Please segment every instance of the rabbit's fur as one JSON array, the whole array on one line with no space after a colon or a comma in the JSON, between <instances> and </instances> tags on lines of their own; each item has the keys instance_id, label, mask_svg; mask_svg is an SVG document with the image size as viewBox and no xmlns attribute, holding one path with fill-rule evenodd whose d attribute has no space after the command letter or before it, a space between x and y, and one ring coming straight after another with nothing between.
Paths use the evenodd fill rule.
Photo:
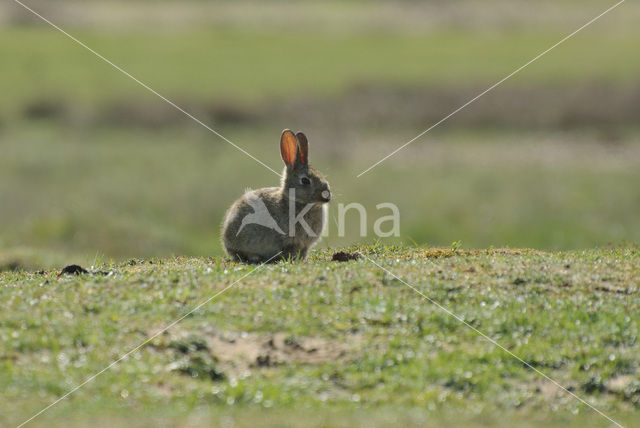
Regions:
<instances>
[{"instance_id":1,"label":"rabbit's fur","mask_svg":"<svg viewBox=\"0 0 640 428\"><path fill-rule=\"evenodd\" d=\"M242 262L257 263L295 258L304 259L310 248L318 239L323 229L325 213L323 205L329 202L331 194L328 182L323 175L308 164L308 142L306 136L300 132L295 135L287 129L282 132L280 145L282 158L285 165L280 187L271 187L248 191L232 204L226 213L222 227L222 242L228 256ZM302 221L294 221L303 212ZM295 225L295 230L290 231L290 224Z\"/></svg>"}]
</instances>

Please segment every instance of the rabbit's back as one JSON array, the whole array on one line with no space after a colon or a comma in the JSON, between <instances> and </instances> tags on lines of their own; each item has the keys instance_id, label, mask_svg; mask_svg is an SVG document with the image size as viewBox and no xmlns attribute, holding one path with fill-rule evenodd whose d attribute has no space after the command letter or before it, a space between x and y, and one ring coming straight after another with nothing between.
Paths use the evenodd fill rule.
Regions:
<instances>
[{"instance_id":1,"label":"rabbit's back","mask_svg":"<svg viewBox=\"0 0 640 428\"><path fill-rule=\"evenodd\" d=\"M244 194L230 207L225 216L222 228L222 236L223 244L228 255L236 260L255 263L284 258L305 258L308 250L318 239L322 231L324 214L321 206L295 205L295 216L306 210L301 219L294 224L295 231L290 234L290 208L289 200L284 197L281 188L273 187L249 191ZM304 228L302 221L309 226Z\"/></svg>"},{"instance_id":2,"label":"rabbit's back","mask_svg":"<svg viewBox=\"0 0 640 428\"><path fill-rule=\"evenodd\" d=\"M265 188L246 192L232 204L225 215L222 228L222 241L228 255L236 260L256 263L265 261L279 252L282 245L280 234L281 230L272 213L280 208L282 202L279 193L279 188Z\"/></svg>"}]
</instances>

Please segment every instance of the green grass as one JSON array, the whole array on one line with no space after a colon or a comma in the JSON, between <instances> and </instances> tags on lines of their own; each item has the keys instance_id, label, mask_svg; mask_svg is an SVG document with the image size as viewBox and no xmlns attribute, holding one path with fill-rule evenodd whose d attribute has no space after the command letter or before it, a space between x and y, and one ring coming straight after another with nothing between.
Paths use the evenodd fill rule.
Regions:
<instances>
[{"instance_id":1,"label":"green grass","mask_svg":"<svg viewBox=\"0 0 640 428\"><path fill-rule=\"evenodd\" d=\"M365 3L333 3L316 19L314 9L305 9L301 26L291 31L283 23L246 25L263 10L254 5L249 16L191 26L111 28L108 20L89 30L93 10L61 22L74 35L277 170L281 167L276 140L285 126L306 131L311 137L313 163L329 177L334 197L330 212L330 232L307 263L283 263L256 268L222 259L217 230L224 211L244 189L275 185L278 178L194 123L174 119L181 114L45 24L0 27L2 93L0 113L0 425L14 427L201 302L238 280L237 284L42 415L28 426L280 426L301 427L494 426L609 427L603 418L461 324L365 258L353 263L332 263L329 247L371 242L377 203L394 202L401 211L401 238L355 248L626 426L640 424L639 328L640 243L639 145L632 114L640 66L635 31L612 14L536 62L468 110L480 117L455 118L359 179L354 176L465 101L573 31L563 22L582 22L582 5L564 5L545 23L507 11L493 25L470 7L454 17L449 9L421 10L430 20L425 29L398 21L379 29L375 12L350 25ZM347 237L336 237L337 203L361 202L369 212L367 237L359 237L356 215L347 217ZM71 262L109 273L57 278L60 268ZM402 241L456 249L392 246ZM358 94L357 87L381 91L371 99ZM496 249L492 246L531 247L550 251ZM460 22L460 16L478 17L475 23ZM588 14L601 7L590 1ZM414 91L428 96L403 98Z\"/></svg>"},{"instance_id":2,"label":"green grass","mask_svg":"<svg viewBox=\"0 0 640 428\"><path fill-rule=\"evenodd\" d=\"M369 147L365 150L355 141L351 147L342 145L337 156L332 141L311 131L312 162L329 177L335 199L330 205L329 236L320 245L340 246L353 242L374 240L373 223L390 211L376 209L377 203L392 202L400 209L400 241L445 246L460 239L465 247L512 246L565 249L624 242L640 242L640 199L630 184L640 181L637 144L630 140L611 148L593 143L591 138L568 135L543 136L518 133L510 135L450 133L423 139L359 179L354 177L404 139L404 135L390 133L362 134ZM246 189L276 185L279 178L196 125L161 129L113 128L72 129L41 124L6 131L0 165L0 198L4 201L0 216L0 243L4 252L16 248L85 255L92 260L96 254L118 258L178 255L220 255L219 226L225 209ZM223 128L223 132L276 170L281 166L277 147L278 123L268 128ZM362 203L368 212L366 237L359 237L360 222L356 212L348 212L345 219L346 237L338 237L338 204Z\"/></svg>"},{"instance_id":3,"label":"green grass","mask_svg":"<svg viewBox=\"0 0 640 428\"><path fill-rule=\"evenodd\" d=\"M468 85L493 83L550 46L564 35L556 32L519 32L505 33L446 31L424 34L337 34L286 32L263 32L221 28L167 33L126 31L117 33L73 31L75 36L161 93L171 98L248 103L303 94L310 96L338 94L346 88L363 83L387 83L405 85ZM0 99L0 112L13 117L27 101L45 98L68 100L86 107L114 100L142 96L143 89L61 34L47 27L37 28L5 28L1 30L0 53L8 60L3 63L2 76L7 83ZM632 82L640 71L640 62L634 54L635 37L585 32L522 72L516 80L534 83L596 81Z\"/></svg>"},{"instance_id":4,"label":"green grass","mask_svg":"<svg viewBox=\"0 0 640 428\"><path fill-rule=\"evenodd\" d=\"M468 248L506 245L561 249L640 241L640 198L629 183L638 182L637 134L607 119L607 111L626 108L614 99L594 113L609 126L590 125L588 110L577 133L565 133L560 129L503 131L512 124L498 116L509 107L478 103L467 110L477 109L499 124L501 130L456 128L456 117L358 180L356 175L456 107L461 88L485 88L562 37L556 29L480 31L463 28L423 32L319 31L287 31L220 26L213 29L91 31L71 28L72 33L149 85L186 108L278 171L277 135L285 126L306 131L311 137L314 165L328 174L336 197L330 222L333 229L338 203L362 202L369 211L369 232L377 214L375 204L391 201L400 207L402 241L442 246L461 239ZM63 254L104 255L115 258L185 255L219 255L218 226L224 211L244 189L275 185L275 177L62 35L42 25L0 28L0 51L7 59L0 73L6 83L0 102L0 201L0 245L2 249L55 250ZM581 33L512 79L507 86L531 88L565 88L570 98L572 89L607 91L608 85L632 88L640 67L629 32L594 31ZM413 100L417 112L404 122L400 118L381 121L374 105L362 111L373 116L353 126L348 115L358 116L358 98L348 90L362 84L402 91L443 88L443 106ZM330 236L323 245L340 245L362 241L354 215L348 219L346 239ZM252 109L266 112L259 119L236 123L219 119L234 108L251 116ZM402 107L402 95L386 99L383 91L371 104ZM30 110L50 109L48 122L28 119ZM310 101L281 109L269 109L269 102ZM545 97L536 100L543 123L547 109ZM573 113L580 99L557 115ZM218 115L205 111L216 106L224 111ZM531 160L528 149L542 148ZM506 95L505 103L523 103ZM535 127L535 116L525 123Z\"/></svg>"},{"instance_id":5,"label":"green grass","mask_svg":"<svg viewBox=\"0 0 640 428\"><path fill-rule=\"evenodd\" d=\"M638 382L640 253L635 247L562 252L523 250L490 250L470 251L376 246L357 248L367 257L350 263L329 262L330 252L315 252L308 263L283 263L262 267L240 265L218 258L186 258L134 260L124 263L101 263L93 268L110 272L109 276L56 277L58 269L0 273L0 302L4 312L0 324L0 382L3 386L0 423L6 426L17 424L201 302L238 280L236 285L206 305L34 421L33 426L61 425L72 416L82 426L81 413L96 421L111 421L114 425L149 424L158 418L176 423L190 414L197 426L231 417L241 426L272 418L293 426L338 425L358 414L361 427L378 420L379 426L389 426L398 418L414 426L454 418L467 426L486 426L509 417L524 427L528 418L551 426L578 425L588 420L590 426L609 426L607 422L574 399L546 383L540 377L367 260L375 261L600 409L630 426L637 422L640 388ZM319 341L316 354L329 353L318 361L273 359L270 366L262 367L223 356L224 350L210 341L217 335L246 332L260 344L280 332L292 356L296 344L312 339Z\"/></svg>"}]
</instances>

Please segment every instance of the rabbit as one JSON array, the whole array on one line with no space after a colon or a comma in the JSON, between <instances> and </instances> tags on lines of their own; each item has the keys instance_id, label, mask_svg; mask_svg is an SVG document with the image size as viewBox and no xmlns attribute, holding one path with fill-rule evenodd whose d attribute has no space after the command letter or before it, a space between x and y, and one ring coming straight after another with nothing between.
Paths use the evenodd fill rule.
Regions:
<instances>
[{"instance_id":1,"label":"rabbit","mask_svg":"<svg viewBox=\"0 0 640 428\"><path fill-rule=\"evenodd\" d=\"M309 165L307 137L301 132L295 134L286 128L282 133L280 143L281 156L285 164L280 186L247 191L230 206L225 215L222 226L222 243L228 256L237 261L252 263L275 262L279 260L295 259L304 260L309 250L317 241L324 227L326 204L332 199L329 184L323 174Z\"/></svg>"}]
</instances>

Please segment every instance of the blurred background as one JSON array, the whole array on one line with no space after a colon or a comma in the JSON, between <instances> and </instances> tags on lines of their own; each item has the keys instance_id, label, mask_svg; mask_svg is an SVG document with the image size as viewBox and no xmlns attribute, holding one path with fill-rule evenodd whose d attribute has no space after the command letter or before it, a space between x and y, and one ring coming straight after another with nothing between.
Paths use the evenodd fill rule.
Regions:
<instances>
[{"instance_id":1,"label":"blurred background","mask_svg":"<svg viewBox=\"0 0 640 428\"><path fill-rule=\"evenodd\" d=\"M330 212L330 236L319 245L335 247L373 239L372 222L389 211L376 211L376 203L393 202L401 209L401 235L397 242L448 246L461 240L463 247L507 246L564 249L633 243L640 240L640 27L640 4L627 2L361 178L360 172L612 5L614 1L577 0L335 1L203 1L23 0L33 8L272 167L280 171L279 136L283 128L305 131L310 140L310 161L329 177L335 196ZM10 0L0 5L0 269L76 255L87 259L222 254L218 229L225 210L245 189L276 185L279 178ZM369 238L360 238L356 212L348 214L347 237L337 238L337 203L361 202L369 211Z\"/></svg>"}]
</instances>

